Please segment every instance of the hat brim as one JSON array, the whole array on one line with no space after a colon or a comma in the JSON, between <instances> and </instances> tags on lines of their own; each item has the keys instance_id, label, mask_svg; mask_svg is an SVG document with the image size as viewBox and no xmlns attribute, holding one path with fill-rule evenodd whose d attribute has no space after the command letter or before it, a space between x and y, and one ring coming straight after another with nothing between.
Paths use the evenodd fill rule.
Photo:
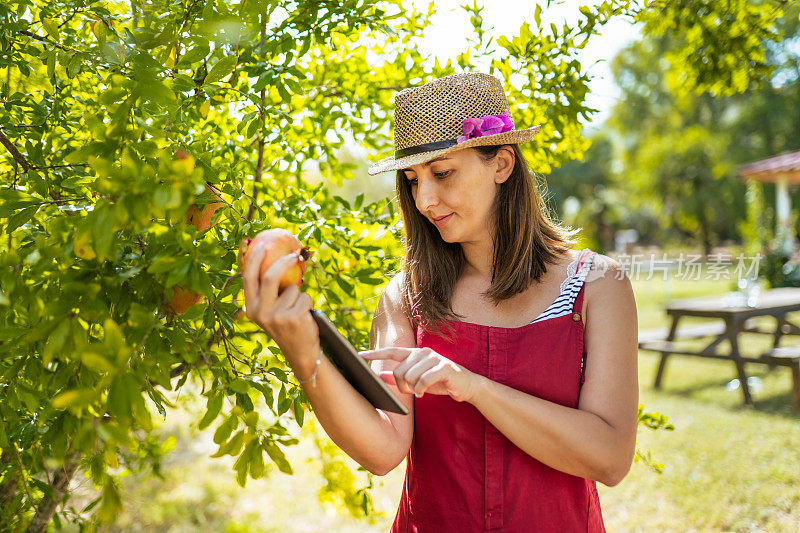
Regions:
<instances>
[{"instance_id":1,"label":"hat brim","mask_svg":"<svg viewBox=\"0 0 800 533\"><path fill-rule=\"evenodd\" d=\"M515 130L488 136L472 138L448 148L423 152L396 159L392 156L383 159L370 166L367 171L369 175L374 175L382 172L393 171L423 163L445 154L470 147L509 144L521 144L531 141L541 128L541 124L531 128L520 130Z\"/></svg>"}]
</instances>

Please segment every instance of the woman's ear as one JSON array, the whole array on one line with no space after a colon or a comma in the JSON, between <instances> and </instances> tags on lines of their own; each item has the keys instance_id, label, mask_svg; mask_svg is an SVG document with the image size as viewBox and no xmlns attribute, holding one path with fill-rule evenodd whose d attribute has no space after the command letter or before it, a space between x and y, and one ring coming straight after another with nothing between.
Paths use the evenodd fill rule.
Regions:
<instances>
[{"instance_id":1,"label":"woman's ear","mask_svg":"<svg viewBox=\"0 0 800 533\"><path fill-rule=\"evenodd\" d=\"M515 155L513 149L508 145L503 145L498 151L495 157L495 182L498 184L505 182L509 177L515 165Z\"/></svg>"}]
</instances>

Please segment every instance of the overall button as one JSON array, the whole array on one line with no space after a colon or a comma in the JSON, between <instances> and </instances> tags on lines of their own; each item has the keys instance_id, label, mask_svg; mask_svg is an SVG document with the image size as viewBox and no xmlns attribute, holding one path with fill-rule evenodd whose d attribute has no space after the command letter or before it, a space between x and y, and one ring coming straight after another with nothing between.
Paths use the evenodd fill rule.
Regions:
<instances>
[{"instance_id":1,"label":"overall button","mask_svg":"<svg viewBox=\"0 0 800 533\"><path fill-rule=\"evenodd\" d=\"M581 316L580 313L575 313L572 315L573 321L577 322L581 320Z\"/></svg>"}]
</instances>

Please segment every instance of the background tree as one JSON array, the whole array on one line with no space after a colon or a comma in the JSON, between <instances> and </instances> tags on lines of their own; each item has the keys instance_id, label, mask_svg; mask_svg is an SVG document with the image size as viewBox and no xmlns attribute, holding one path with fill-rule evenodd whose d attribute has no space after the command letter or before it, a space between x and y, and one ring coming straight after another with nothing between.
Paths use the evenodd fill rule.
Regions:
<instances>
[{"instance_id":1,"label":"background tree","mask_svg":"<svg viewBox=\"0 0 800 533\"><path fill-rule=\"evenodd\" d=\"M600 252L613 250L614 240L614 229L625 215L619 196L612 166L614 158L614 147L611 139L600 134L592 137L592 143L580 161L569 161L551 172L548 178L548 187L552 209L558 213L560 219L571 225L582 228L586 245Z\"/></svg>"},{"instance_id":2,"label":"background tree","mask_svg":"<svg viewBox=\"0 0 800 533\"><path fill-rule=\"evenodd\" d=\"M798 6L789 6L781 17L780 2L751 3L747 10L735 11L736 3L696 3L696 11L703 14L703 29L690 31L685 22L696 19L680 2L660 13L670 22L659 21L653 28L646 14L642 39L624 48L612 62L612 70L622 95L596 139L601 142L612 139L614 168L611 193L626 209L615 228L636 227L645 242L670 243L693 241L707 253L720 241L745 239L752 252L771 239L774 193L765 194L761 184L744 184L736 171L740 164L796 148L797 79L796 56L786 43L796 39ZM747 80L746 91L737 94L733 87L704 82L691 90L675 82L695 71L691 61L682 70L676 59L694 46L701 64L711 63L707 48L722 51L720 46L708 44L710 21L728 21L722 27L734 34L758 19L770 24L760 30L762 49L756 60L765 77L752 76L753 70L736 77ZM584 165L597 168L608 167L607 155L588 151ZM591 222L595 210L585 205L578 214L578 220ZM555 172L553 183L562 180L567 166ZM591 174L581 174L576 178L591 183ZM718 63L731 63L730 57L720 57ZM748 201L764 205L747 207ZM592 198L594 206L602 197ZM730 54L735 56L733 43Z\"/></svg>"}]
</instances>

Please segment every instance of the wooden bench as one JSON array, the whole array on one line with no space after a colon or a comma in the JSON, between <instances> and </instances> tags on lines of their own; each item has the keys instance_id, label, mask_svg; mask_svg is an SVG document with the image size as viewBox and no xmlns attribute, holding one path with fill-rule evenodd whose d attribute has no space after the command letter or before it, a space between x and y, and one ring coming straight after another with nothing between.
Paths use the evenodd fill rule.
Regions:
<instances>
[{"instance_id":1,"label":"wooden bench","mask_svg":"<svg viewBox=\"0 0 800 533\"><path fill-rule=\"evenodd\" d=\"M726 330L725 323L720 321L683 326L676 331L675 340L682 339L692 339L713 336L723 335ZM661 341L665 340L669 332L668 328L658 328L654 329L644 330L638 332L638 340L640 344L655 341ZM771 331L760 329L755 326L755 321L751 319L744 322L742 331L754 333L772 334Z\"/></svg>"},{"instance_id":2,"label":"wooden bench","mask_svg":"<svg viewBox=\"0 0 800 533\"><path fill-rule=\"evenodd\" d=\"M792 404L796 409L800 409L800 345L793 345L791 346L777 347L762 355L760 359L771 366L787 366L791 368L792 374Z\"/></svg>"},{"instance_id":3,"label":"wooden bench","mask_svg":"<svg viewBox=\"0 0 800 533\"><path fill-rule=\"evenodd\" d=\"M714 322L687 326L680 328L676 331L676 339L687 339L721 335L725 332L725 323L716 321ZM663 341L668 335L668 328L656 328L658 329L643 330L638 333L638 339L640 346L644 343L659 341Z\"/></svg>"},{"instance_id":4,"label":"wooden bench","mask_svg":"<svg viewBox=\"0 0 800 533\"><path fill-rule=\"evenodd\" d=\"M786 319L788 314L800 312L800 288L777 288L762 292L753 306L717 295L671 300L665 305L665 311L671 322L668 332L642 332L638 343L641 349L660 353L660 357L654 387L659 388L666 364L673 354L727 360L735 366L745 404L753 404L747 379L746 366L751 363L756 363L776 366L776 361L786 361L778 364L794 365L793 351L789 350L789 357L779 357L780 351L768 354L766 359L759 355L749 356L741 352L739 337L743 333L763 333L772 337L772 346L777 348L783 335L800 335L800 327ZM707 337L706 346L696 347L690 343L681 345L680 340ZM761 321L770 318L775 325L768 329L756 328L753 321ZM717 323L686 324L687 319L719 319ZM717 348L723 342L730 347L725 353Z\"/></svg>"},{"instance_id":5,"label":"wooden bench","mask_svg":"<svg viewBox=\"0 0 800 533\"><path fill-rule=\"evenodd\" d=\"M665 340L669 332L664 328L640 331L638 337L639 343L639 349L662 353L662 359L655 380L654 387L659 388L661 383L666 355L684 355L724 360L732 360L730 354L716 354L716 346L726 339L726 328L724 322L712 322L686 326L676 329L673 340ZM740 356L736 358L742 363L756 363L769 365L772 369L776 366L786 366L792 368L792 404L796 409L800 409L800 345L775 347L758 358ZM685 349L680 341L703 338L706 337L718 337L701 351ZM757 328L754 320L750 319L743 323L740 331L755 333L772 334L772 332Z\"/></svg>"}]
</instances>

